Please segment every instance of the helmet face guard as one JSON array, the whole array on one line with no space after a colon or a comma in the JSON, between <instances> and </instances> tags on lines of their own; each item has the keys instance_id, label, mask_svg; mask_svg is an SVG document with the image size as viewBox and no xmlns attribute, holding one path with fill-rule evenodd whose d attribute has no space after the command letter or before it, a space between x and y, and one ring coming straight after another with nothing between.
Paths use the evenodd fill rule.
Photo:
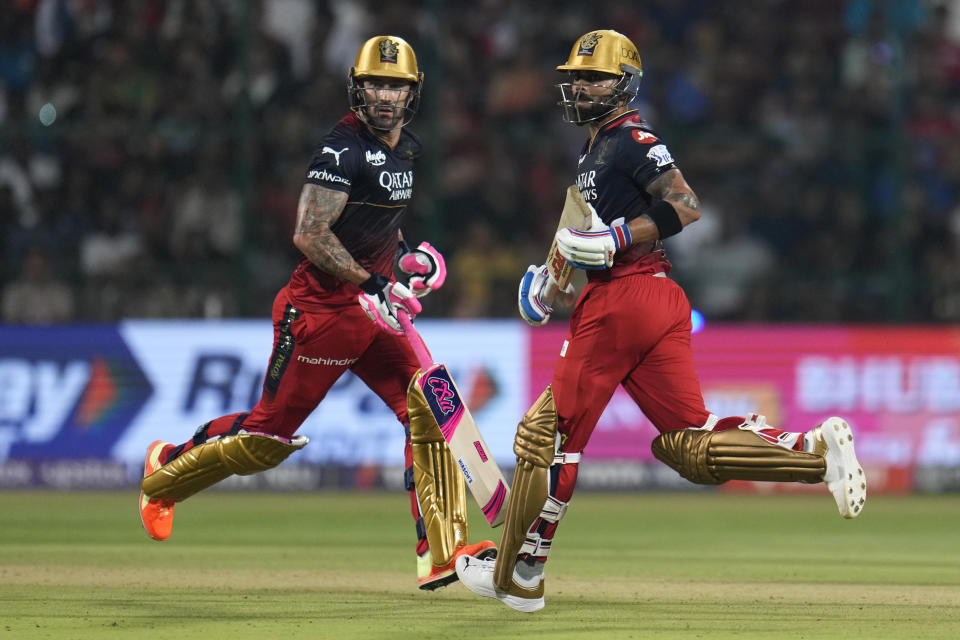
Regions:
<instances>
[{"instance_id":1,"label":"helmet face guard","mask_svg":"<svg viewBox=\"0 0 960 640\"><path fill-rule=\"evenodd\" d=\"M582 81L575 83L577 72L570 72L571 77L570 81L555 85L560 89L561 99L556 103L562 108L564 121L579 125L584 124L602 119L618 108L628 103L637 93L636 85L640 84L638 78L635 82L631 74L623 73L612 86L598 83ZM607 95L589 95L583 91L583 87L594 87L610 91Z\"/></svg>"},{"instance_id":2,"label":"helmet face guard","mask_svg":"<svg viewBox=\"0 0 960 640\"><path fill-rule=\"evenodd\" d=\"M412 48L405 40L396 36L376 36L366 41L358 52L355 63L348 75L347 91L350 108L361 120L373 129L387 131L399 128L409 123L417 112L421 94L423 75L418 69L416 57ZM390 96L390 100L380 99L385 93Z\"/></svg>"},{"instance_id":3,"label":"helmet face guard","mask_svg":"<svg viewBox=\"0 0 960 640\"><path fill-rule=\"evenodd\" d=\"M557 84L562 96L558 104L563 110L565 121L580 125L599 120L626 104L637 94L643 73L641 61L637 49L626 36L611 30L600 30L587 33L575 42L566 64L556 67L560 71L568 72L571 77L569 82ZM611 86L602 80L609 78L618 78ZM587 85L598 88L588 93L582 90ZM590 76L598 76L597 80Z\"/></svg>"},{"instance_id":4,"label":"helmet face guard","mask_svg":"<svg viewBox=\"0 0 960 640\"><path fill-rule=\"evenodd\" d=\"M402 127L409 123L418 110L421 95L422 81L402 87L383 84L378 77L356 77L352 70L348 80L348 97L351 110L366 124L376 130L387 131ZM394 101L380 99L384 92L397 96ZM379 113L385 109L393 113L389 116L380 116Z\"/></svg>"}]
</instances>

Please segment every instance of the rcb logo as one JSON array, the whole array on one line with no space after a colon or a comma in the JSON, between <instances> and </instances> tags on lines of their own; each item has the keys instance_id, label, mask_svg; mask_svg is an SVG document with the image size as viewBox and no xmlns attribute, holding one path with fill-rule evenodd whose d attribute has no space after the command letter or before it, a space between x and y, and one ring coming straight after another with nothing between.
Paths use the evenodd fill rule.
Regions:
<instances>
[{"instance_id":1,"label":"rcb logo","mask_svg":"<svg viewBox=\"0 0 960 640\"><path fill-rule=\"evenodd\" d=\"M595 48L602 37L602 34L594 33L590 33L583 37L580 43L580 46L577 55L584 56L592 56Z\"/></svg>"},{"instance_id":2,"label":"rcb logo","mask_svg":"<svg viewBox=\"0 0 960 640\"><path fill-rule=\"evenodd\" d=\"M382 62L397 63L398 47L397 43L389 39L384 39L379 43L380 61Z\"/></svg>"}]
</instances>

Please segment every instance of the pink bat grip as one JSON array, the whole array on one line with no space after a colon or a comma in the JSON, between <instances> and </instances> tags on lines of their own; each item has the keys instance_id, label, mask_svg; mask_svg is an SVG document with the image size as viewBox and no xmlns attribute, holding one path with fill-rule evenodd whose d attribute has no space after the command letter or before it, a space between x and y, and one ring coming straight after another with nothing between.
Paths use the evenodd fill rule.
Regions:
<instances>
[{"instance_id":1,"label":"pink bat grip","mask_svg":"<svg viewBox=\"0 0 960 640\"><path fill-rule=\"evenodd\" d=\"M420 364L422 370L424 371L433 365L433 361L422 338L416 330L408 314L402 310L398 310L397 317L400 324Z\"/></svg>"}]
</instances>

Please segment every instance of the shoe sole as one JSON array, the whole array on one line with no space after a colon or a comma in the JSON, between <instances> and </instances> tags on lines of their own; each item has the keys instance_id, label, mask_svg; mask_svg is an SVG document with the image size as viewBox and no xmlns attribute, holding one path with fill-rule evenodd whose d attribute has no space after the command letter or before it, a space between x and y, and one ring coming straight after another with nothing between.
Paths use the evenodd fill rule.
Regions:
<instances>
[{"instance_id":1,"label":"shoe sole","mask_svg":"<svg viewBox=\"0 0 960 640\"><path fill-rule=\"evenodd\" d=\"M456 560L456 571L462 583L472 592L482 596L497 599L513 609L522 612L534 612L543 609L545 605L545 597L533 598L524 598L500 592L494 588L490 588L480 584L471 584L464 579L464 573L468 568L471 560L475 560L479 558L463 555Z\"/></svg>"},{"instance_id":2,"label":"shoe sole","mask_svg":"<svg viewBox=\"0 0 960 640\"><path fill-rule=\"evenodd\" d=\"M418 585L420 590L428 591L432 591L442 587L448 586L459 579L455 571L450 569L449 573L437 574L439 575L427 578Z\"/></svg>"},{"instance_id":3,"label":"shoe sole","mask_svg":"<svg viewBox=\"0 0 960 640\"><path fill-rule=\"evenodd\" d=\"M455 567L458 558L470 555L466 550L473 548L480 542L473 545L468 545L458 550L453 560L453 567L449 568L449 573L446 572L425 578L419 581L419 589L427 591L432 591L438 588L447 586L459 580ZM495 545L482 549L475 557L479 559L491 558L495 558L497 554L497 549Z\"/></svg>"},{"instance_id":4,"label":"shoe sole","mask_svg":"<svg viewBox=\"0 0 960 640\"><path fill-rule=\"evenodd\" d=\"M545 604L544 597L534 598L524 598L507 594L501 595L497 594L497 599L513 609L518 611L527 613L539 611L544 608Z\"/></svg>"},{"instance_id":5,"label":"shoe sole","mask_svg":"<svg viewBox=\"0 0 960 640\"><path fill-rule=\"evenodd\" d=\"M827 487L832 493L842 517L849 519L857 517L865 504L866 494L866 477L855 453L852 431L848 423L840 418L830 418L820 425L820 433L827 447L828 470L824 478Z\"/></svg>"}]
</instances>

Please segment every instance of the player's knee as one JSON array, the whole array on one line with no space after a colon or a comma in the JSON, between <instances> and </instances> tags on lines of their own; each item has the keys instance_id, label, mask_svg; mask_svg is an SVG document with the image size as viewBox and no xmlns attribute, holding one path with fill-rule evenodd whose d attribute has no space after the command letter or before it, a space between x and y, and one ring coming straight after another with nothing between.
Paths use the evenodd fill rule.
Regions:
<instances>
[{"instance_id":1,"label":"player's knee","mask_svg":"<svg viewBox=\"0 0 960 640\"><path fill-rule=\"evenodd\" d=\"M556 448L557 414L551 387L548 385L537 400L525 414L518 425L514 447L514 451L519 461L524 461L538 467L549 467L553 462Z\"/></svg>"},{"instance_id":2,"label":"player's knee","mask_svg":"<svg viewBox=\"0 0 960 640\"><path fill-rule=\"evenodd\" d=\"M675 470L683 477L692 482L700 484L720 484L719 480L710 473L706 463L707 453L711 431L695 429L681 429L664 432L655 438L651 446L652 452L655 457Z\"/></svg>"}]
</instances>

